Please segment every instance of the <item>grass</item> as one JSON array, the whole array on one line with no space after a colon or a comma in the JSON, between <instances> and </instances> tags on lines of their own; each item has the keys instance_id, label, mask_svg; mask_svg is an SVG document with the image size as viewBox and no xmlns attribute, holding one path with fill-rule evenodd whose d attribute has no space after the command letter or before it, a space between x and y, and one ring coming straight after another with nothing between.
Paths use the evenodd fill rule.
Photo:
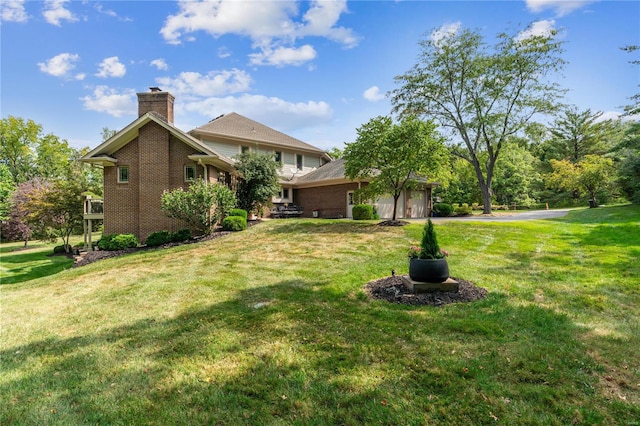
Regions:
<instances>
[{"instance_id":1,"label":"grass","mask_svg":"<svg viewBox=\"0 0 640 426\"><path fill-rule=\"evenodd\" d=\"M526 222L449 222L435 225L441 247L448 249L451 274L469 280L491 291L486 301L435 308L402 306L367 299L361 288L367 281L390 274L391 269L407 273L406 246L420 240L421 224L398 228L380 228L369 222L310 220L271 221L221 239L101 261L78 269L50 270L48 277L28 278L15 267L3 272L0 294L2 337L0 341L0 424L495 424L636 424L640 415L640 266L640 207L628 206L576 211L564 219ZM13 265L11 258L24 252L2 252L2 266Z\"/></svg>"}]
</instances>

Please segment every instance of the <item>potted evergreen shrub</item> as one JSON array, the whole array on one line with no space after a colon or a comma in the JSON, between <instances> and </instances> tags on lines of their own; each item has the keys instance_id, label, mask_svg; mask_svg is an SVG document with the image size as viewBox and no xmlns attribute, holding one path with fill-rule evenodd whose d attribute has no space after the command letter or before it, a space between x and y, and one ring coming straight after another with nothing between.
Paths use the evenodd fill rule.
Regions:
<instances>
[{"instance_id":1,"label":"potted evergreen shrub","mask_svg":"<svg viewBox=\"0 0 640 426\"><path fill-rule=\"evenodd\" d=\"M446 260L447 252L439 247L432 221L429 218L424 227L422 240L420 247L414 246L410 247L409 252L409 275L412 280L420 282L440 283L446 281L449 277L448 265Z\"/></svg>"}]
</instances>

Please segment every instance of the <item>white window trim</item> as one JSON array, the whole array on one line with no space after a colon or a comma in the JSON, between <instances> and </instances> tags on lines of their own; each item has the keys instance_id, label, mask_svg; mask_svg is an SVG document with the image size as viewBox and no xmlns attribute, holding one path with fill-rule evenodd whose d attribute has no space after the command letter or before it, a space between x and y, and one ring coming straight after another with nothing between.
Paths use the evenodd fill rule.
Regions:
<instances>
[{"instance_id":1,"label":"white window trim","mask_svg":"<svg viewBox=\"0 0 640 426\"><path fill-rule=\"evenodd\" d=\"M293 188L291 187L286 187L286 188L281 186L278 194L274 196L273 195L272 201L275 203L292 203L293 201ZM280 195L284 192L284 188L288 190L288 197L280 197Z\"/></svg>"},{"instance_id":2,"label":"white window trim","mask_svg":"<svg viewBox=\"0 0 640 426\"><path fill-rule=\"evenodd\" d=\"M117 183L129 183L130 179L130 175L129 170L130 172L129 166L118 166L117 169ZM127 180L121 180L121 170L127 170Z\"/></svg>"}]
</instances>

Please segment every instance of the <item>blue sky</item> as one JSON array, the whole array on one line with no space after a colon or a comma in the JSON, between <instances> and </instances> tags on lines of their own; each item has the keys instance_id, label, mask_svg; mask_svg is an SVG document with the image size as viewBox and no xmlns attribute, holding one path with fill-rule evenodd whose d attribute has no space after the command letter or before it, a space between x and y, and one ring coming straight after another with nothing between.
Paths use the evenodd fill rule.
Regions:
<instances>
[{"instance_id":1,"label":"blue sky","mask_svg":"<svg viewBox=\"0 0 640 426\"><path fill-rule=\"evenodd\" d=\"M640 43L640 1L525 0L499 1L338 1L306 2L284 1L10 1L2 0L1 13L0 113L3 118L12 115L42 123L45 133L53 133L78 148L100 144L102 127L119 130L137 118L136 93L155 85L176 95L175 124L186 132L232 110L326 150L356 139L356 128L375 116L391 114L391 106L385 94L396 87L393 78L409 70L416 62L419 40L430 36L435 29L462 28L478 29L490 43L499 32L559 30L568 63L558 82L569 91L565 102L614 116L638 89L640 68L629 64L630 55L619 50L623 46Z\"/></svg>"}]
</instances>

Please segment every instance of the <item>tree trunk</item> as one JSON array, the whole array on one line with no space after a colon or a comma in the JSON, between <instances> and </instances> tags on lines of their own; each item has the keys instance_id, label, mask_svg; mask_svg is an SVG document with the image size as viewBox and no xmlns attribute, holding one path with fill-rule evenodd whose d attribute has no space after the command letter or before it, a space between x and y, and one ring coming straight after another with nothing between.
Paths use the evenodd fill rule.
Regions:
<instances>
[{"instance_id":1,"label":"tree trunk","mask_svg":"<svg viewBox=\"0 0 640 426\"><path fill-rule=\"evenodd\" d=\"M483 214L491 214L492 212L492 195L491 190L488 185L487 185L483 183L480 184L483 200Z\"/></svg>"},{"instance_id":2,"label":"tree trunk","mask_svg":"<svg viewBox=\"0 0 640 426\"><path fill-rule=\"evenodd\" d=\"M393 195L394 201L393 215L392 220L394 221L396 220L397 210L397 204L400 194L395 194Z\"/></svg>"}]
</instances>

